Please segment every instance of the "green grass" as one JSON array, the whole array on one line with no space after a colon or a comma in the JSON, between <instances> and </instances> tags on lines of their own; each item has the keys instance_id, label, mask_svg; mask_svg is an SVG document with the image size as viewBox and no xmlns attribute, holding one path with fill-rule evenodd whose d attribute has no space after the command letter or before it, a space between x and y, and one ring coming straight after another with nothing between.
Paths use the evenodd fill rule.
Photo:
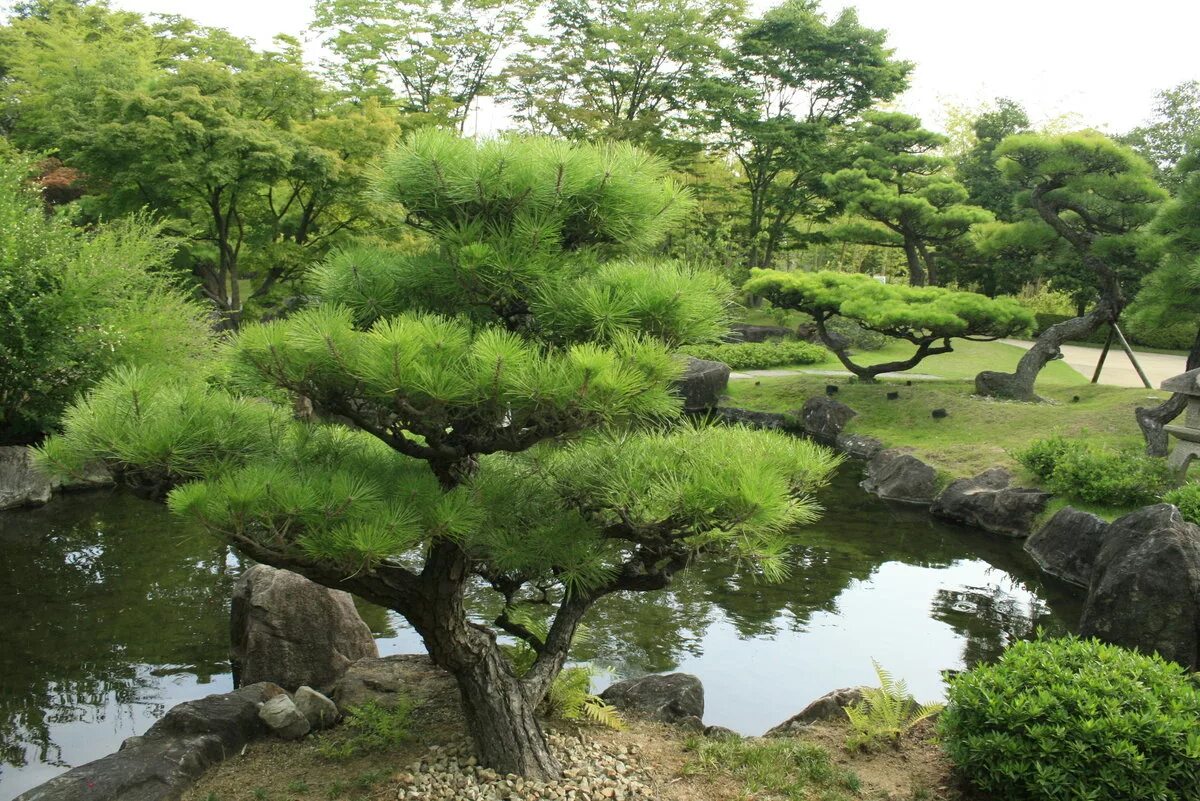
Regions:
<instances>
[{"instance_id":1,"label":"green grass","mask_svg":"<svg viewBox=\"0 0 1200 801\"><path fill-rule=\"evenodd\" d=\"M836 765L827 751L820 746L792 738L765 739L715 738L696 737L689 739L686 747L693 754L683 769L686 774L701 775L728 774L743 783L747 798L779 798L797 801L847 801L858 796L860 782L855 774Z\"/></svg>"},{"instance_id":2,"label":"green grass","mask_svg":"<svg viewBox=\"0 0 1200 801\"><path fill-rule=\"evenodd\" d=\"M875 385L848 382L844 379L806 374L729 382L729 405L758 410L788 413L798 411L808 398L823 394L827 383L840 387L836 397L859 413L845 430L876 437L890 447L907 447L942 473L946 479L973 475L995 465L1009 469L1025 484L1036 484L1036 479L1017 463L1012 454L1035 440L1055 434L1088 438L1096 443L1117 448L1140 448L1142 441L1133 413L1134 407L1156 402L1167 395L1158 391L1093 385L1062 362L1050 364L1042 375L1036 389L1049 403L1033 404L980 398L973 395L973 375L981 369L1012 369L1020 350L1000 343L967 343L970 347L927 360L919 372L940 375L947 380L914 382L906 387L903 378L887 379ZM949 416L939 420L931 417L932 409L945 408ZM1093 510L1107 517L1122 510L1100 508ZM887 400L886 393L899 391L899 400Z\"/></svg>"}]
</instances>

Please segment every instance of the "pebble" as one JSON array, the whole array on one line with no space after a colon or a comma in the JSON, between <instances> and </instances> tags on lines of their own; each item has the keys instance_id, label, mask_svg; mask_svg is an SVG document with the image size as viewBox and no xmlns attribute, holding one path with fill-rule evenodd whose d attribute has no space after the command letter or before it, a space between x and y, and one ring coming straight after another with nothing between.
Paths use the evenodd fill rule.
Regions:
<instances>
[{"instance_id":1,"label":"pebble","mask_svg":"<svg viewBox=\"0 0 1200 801\"><path fill-rule=\"evenodd\" d=\"M417 799L424 801L622 801L641 801L652 798L650 771L640 762L638 746L612 745L607 749L600 744L581 742L578 738L549 733L548 738L550 749L563 767L563 778L548 782L536 782L511 774L501 775L491 769L480 767L466 742L445 746L431 746L427 755L393 776L398 801Z\"/></svg>"}]
</instances>

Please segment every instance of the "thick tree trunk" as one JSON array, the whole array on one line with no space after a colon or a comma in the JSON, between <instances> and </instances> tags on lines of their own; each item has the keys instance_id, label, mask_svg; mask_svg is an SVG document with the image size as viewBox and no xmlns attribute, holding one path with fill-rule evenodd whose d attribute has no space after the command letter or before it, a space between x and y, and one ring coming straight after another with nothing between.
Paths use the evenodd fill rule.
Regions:
<instances>
[{"instance_id":1,"label":"thick tree trunk","mask_svg":"<svg viewBox=\"0 0 1200 801\"><path fill-rule=\"evenodd\" d=\"M904 250L909 271L909 282L911 286L926 286L926 276L916 244L906 239L904 245Z\"/></svg>"},{"instance_id":2,"label":"thick tree trunk","mask_svg":"<svg viewBox=\"0 0 1200 801\"><path fill-rule=\"evenodd\" d=\"M1093 310L1086 315L1065 321L1052 326L1041 333L1033 345L1021 358L1014 373L1002 373L984 370L975 377L975 390L978 395L1026 401L1041 401L1034 391L1036 379L1047 363L1061 355L1061 345L1070 340L1084 339L1103 324L1115 320L1115 315L1111 303L1102 300Z\"/></svg>"},{"instance_id":3,"label":"thick tree trunk","mask_svg":"<svg viewBox=\"0 0 1200 801\"><path fill-rule=\"evenodd\" d=\"M1179 393L1174 393L1169 399L1154 407L1136 407L1135 416L1146 443L1146 452L1148 456L1164 457L1168 455L1169 445L1168 436L1164 428L1185 410L1187 403L1187 397ZM1200 327L1197 332L1186 361L1185 370L1189 371L1200 367Z\"/></svg>"},{"instance_id":4,"label":"thick tree trunk","mask_svg":"<svg viewBox=\"0 0 1200 801\"><path fill-rule=\"evenodd\" d=\"M827 318L814 317L819 337L826 346L851 373L864 383L876 383L878 375L893 372L901 372L911 369L928 356L952 352L949 339L945 339L942 345L935 346L932 339L915 343L917 349L909 359L893 361L866 366L858 365L851 360L847 348L830 334L825 325Z\"/></svg>"}]
</instances>

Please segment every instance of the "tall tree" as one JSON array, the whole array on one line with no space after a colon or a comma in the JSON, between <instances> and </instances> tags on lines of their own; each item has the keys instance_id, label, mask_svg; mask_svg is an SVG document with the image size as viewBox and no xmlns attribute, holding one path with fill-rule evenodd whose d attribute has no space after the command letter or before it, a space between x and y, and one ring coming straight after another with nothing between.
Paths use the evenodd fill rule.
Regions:
<instances>
[{"instance_id":1,"label":"tall tree","mask_svg":"<svg viewBox=\"0 0 1200 801\"><path fill-rule=\"evenodd\" d=\"M513 60L514 82L507 93L516 110L515 118L532 130L553 132L572 139L589 140L601 138L632 142L674 157L700 149L702 133L713 128L711 95L725 91L719 82L734 32L743 21L744 0L636 0L629 2L574 0L551 0L546 33L528 38L531 48Z\"/></svg>"},{"instance_id":2,"label":"tall tree","mask_svg":"<svg viewBox=\"0 0 1200 801\"><path fill-rule=\"evenodd\" d=\"M434 662L456 677L471 735L486 766L542 779L560 775L533 712L564 663L580 620L594 601L612 593L662 590L676 573L704 554L726 559L746 574L779 577L799 524L816 516L814 497L838 459L813 443L765 431L673 423L681 404L669 385L682 368L669 346L718 337L732 288L711 276L644 258L688 209L685 195L667 179L664 165L630 147L567 146L560 141L513 138L479 145L427 128L386 157L377 190L431 237L420 252L360 251L332 260L316 279L325 303L280 322L245 328L230 346L231 371L251 393L243 399L218 383L162 381L147 373L117 374L67 416L65 435L45 446L44 462L69 471L98 456L171 491L169 503L257 560L294 571L398 611L420 633ZM255 380L310 400L330 422L295 420L290 406L267 403ZM467 618L463 593L472 581L495 592L500 612L490 625ZM536 656L520 670L496 641L502 633L525 642ZM530 619L553 614L543 627Z\"/></svg>"},{"instance_id":3,"label":"tall tree","mask_svg":"<svg viewBox=\"0 0 1200 801\"><path fill-rule=\"evenodd\" d=\"M1004 139L1015 134L1030 132L1030 123L1027 113L1019 103L1006 98L997 98L993 108L978 115L973 121L971 127L975 143L955 161L956 178L967 188L969 201L988 210L1000 221L1012 221L1019 210L1015 200L1020 189L1003 176L996 161L995 150Z\"/></svg>"},{"instance_id":4,"label":"tall tree","mask_svg":"<svg viewBox=\"0 0 1200 801\"><path fill-rule=\"evenodd\" d=\"M780 249L804 240L792 225L799 217L819 215L824 210L822 177L842 159L837 128L880 101L890 100L906 87L911 64L893 59L884 31L862 27L853 9L846 9L833 21L826 20L815 0L787 0L747 25L737 39L731 84L740 90L730 95L721 111L726 145L742 170L748 210L741 234L747 244L747 262L750 267L769 266Z\"/></svg>"},{"instance_id":5,"label":"tall tree","mask_svg":"<svg viewBox=\"0 0 1200 801\"><path fill-rule=\"evenodd\" d=\"M936 152L946 138L922 128L918 119L906 114L869 111L855 127L855 141L852 166L825 177L826 190L831 200L851 216L826 229L832 240L903 249L908 267L910 285L939 284L935 255L937 246L949 245L965 236L973 225L993 219L989 211L967 203L968 191L948 174L949 160Z\"/></svg>"},{"instance_id":6,"label":"tall tree","mask_svg":"<svg viewBox=\"0 0 1200 801\"><path fill-rule=\"evenodd\" d=\"M1149 165L1130 150L1097 133L1087 132L1053 136L1022 134L1009 137L995 150L1003 175L1023 188L1023 199L1037 217L1015 223L994 234L1031 241L1035 246L1052 245L1060 239L1072 250L1083 273L1090 279L1098 298L1089 313L1054 325L1042 332L1032 347L1023 355L1013 375L984 370L975 377L976 392L981 395L1035 400L1034 383L1042 367L1060 353L1060 346L1068 340L1085 338L1103 324L1116 322L1127 301L1126 286L1137 281L1146 269L1139 250L1145 243L1145 226L1153 217L1165 193L1154 181Z\"/></svg>"},{"instance_id":7,"label":"tall tree","mask_svg":"<svg viewBox=\"0 0 1200 801\"><path fill-rule=\"evenodd\" d=\"M1183 186L1183 173L1177 167L1185 156L1189 142L1200 136L1200 81L1190 80L1157 94L1152 118L1145 124L1134 129L1119 139L1152 164L1158 182L1173 193Z\"/></svg>"},{"instance_id":8,"label":"tall tree","mask_svg":"<svg viewBox=\"0 0 1200 801\"><path fill-rule=\"evenodd\" d=\"M315 24L334 56L329 68L343 88L354 98L393 98L403 112L423 115L428 123L447 124L462 132L478 99L497 90L508 50L517 43L538 1L528 0L318 0L315 10Z\"/></svg>"},{"instance_id":9,"label":"tall tree","mask_svg":"<svg viewBox=\"0 0 1200 801\"><path fill-rule=\"evenodd\" d=\"M1154 232L1160 236L1164 255L1160 266L1146 278L1129 312L1142 322L1159 326L1190 321L1197 330L1184 367L1188 370L1200 368L1200 136L1197 136L1178 166L1178 190L1175 198L1163 206L1153 225ZM1176 393L1157 407L1136 408L1135 415L1145 439L1149 456L1165 456L1169 447L1164 426L1182 413L1186 405L1186 397Z\"/></svg>"}]
</instances>

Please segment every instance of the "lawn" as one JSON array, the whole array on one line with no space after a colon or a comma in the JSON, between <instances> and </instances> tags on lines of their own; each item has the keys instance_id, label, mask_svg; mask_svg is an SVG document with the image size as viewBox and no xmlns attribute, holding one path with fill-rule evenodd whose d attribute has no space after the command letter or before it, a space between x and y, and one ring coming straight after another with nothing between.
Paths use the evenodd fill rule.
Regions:
<instances>
[{"instance_id":1,"label":"lawn","mask_svg":"<svg viewBox=\"0 0 1200 801\"><path fill-rule=\"evenodd\" d=\"M999 465L1012 471L1023 484L1034 485L1037 481L1016 462L1013 454L1031 442L1055 434L1086 438L1102 445L1139 450L1143 444L1132 410L1167 397L1160 391L1093 385L1063 362L1052 363L1042 373L1037 390L1048 402L1040 404L985 399L973 395L973 375L982 369L1011 370L1023 351L1002 343L965 343L953 353L932 357L913 371L938 376L943 380L913 381L909 387L901 375L875 384L851 383L845 378L798 373L790 376L735 380L729 383L729 406L785 413L798 411L809 397L823 395L827 384L838 386L837 398L859 413L845 430L876 437L890 447L906 447L940 471L946 479L971 475ZM894 358L895 352L889 349L869 355L875 359ZM931 411L941 408L949 414L943 419L932 418ZM804 369L832 369L832 365L809 366ZM899 399L887 400L888 392L899 392ZM1114 510L1096 510L1109 516Z\"/></svg>"}]
</instances>

